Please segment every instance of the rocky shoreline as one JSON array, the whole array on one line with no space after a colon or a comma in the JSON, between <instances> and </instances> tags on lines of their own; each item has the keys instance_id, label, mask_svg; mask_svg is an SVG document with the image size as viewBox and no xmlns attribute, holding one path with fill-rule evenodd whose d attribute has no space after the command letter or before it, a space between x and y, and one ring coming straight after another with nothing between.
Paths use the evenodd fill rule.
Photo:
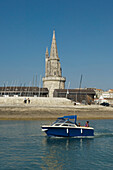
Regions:
<instances>
[{"instance_id":1,"label":"rocky shoreline","mask_svg":"<svg viewBox=\"0 0 113 170\"><path fill-rule=\"evenodd\" d=\"M38 106L34 105L12 106L7 106L3 105L5 106L0 106L0 120L46 120L55 119L58 117L66 115L72 115L76 114L78 116L78 120L85 119L113 119L113 107L107 107L95 105L89 105L71 106Z\"/></svg>"}]
</instances>

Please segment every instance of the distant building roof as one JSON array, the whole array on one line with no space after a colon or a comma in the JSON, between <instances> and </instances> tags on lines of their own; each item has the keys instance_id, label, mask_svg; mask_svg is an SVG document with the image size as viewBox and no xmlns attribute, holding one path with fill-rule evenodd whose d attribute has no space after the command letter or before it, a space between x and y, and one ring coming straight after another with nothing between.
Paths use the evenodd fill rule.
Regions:
<instances>
[{"instance_id":1,"label":"distant building roof","mask_svg":"<svg viewBox=\"0 0 113 170\"><path fill-rule=\"evenodd\" d=\"M0 87L0 91L39 91L39 89L41 93L41 91L45 91L48 92L48 89L46 88L32 87L25 86L27 87L23 86L22 87L20 86L10 86L12 87L8 86L3 86L5 87Z\"/></svg>"},{"instance_id":2,"label":"distant building roof","mask_svg":"<svg viewBox=\"0 0 113 170\"><path fill-rule=\"evenodd\" d=\"M89 94L87 93L91 94L95 94L95 91L92 89L88 88L86 89L55 89L56 92L65 93L67 93L67 91L70 93L81 93L79 92L83 93L85 93Z\"/></svg>"},{"instance_id":3,"label":"distant building roof","mask_svg":"<svg viewBox=\"0 0 113 170\"><path fill-rule=\"evenodd\" d=\"M111 92L113 93L113 89L109 89L108 92L112 93Z\"/></svg>"},{"instance_id":4,"label":"distant building roof","mask_svg":"<svg viewBox=\"0 0 113 170\"><path fill-rule=\"evenodd\" d=\"M96 91L104 91L101 89L96 89Z\"/></svg>"}]
</instances>

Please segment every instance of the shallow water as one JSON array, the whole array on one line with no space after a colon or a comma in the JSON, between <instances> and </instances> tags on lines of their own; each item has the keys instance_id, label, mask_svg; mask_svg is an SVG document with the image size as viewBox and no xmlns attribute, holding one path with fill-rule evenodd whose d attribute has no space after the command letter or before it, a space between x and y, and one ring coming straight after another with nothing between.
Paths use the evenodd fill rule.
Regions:
<instances>
[{"instance_id":1,"label":"shallow water","mask_svg":"<svg viewBox=\"0 0 113 170\"><path fill-rule=\"evenodd\" d=\"M80 170L91 169L113 169L113 120L90 120L90 125L95 128L95 138L76 139L78 138L48 138L45 133L41 131L41 125L50 123L50 121L0 121L0 169L39 169L75 169ZM85 124L85 119L84 121L80 121L82 125Z\"/></svg>"}]
</instances>

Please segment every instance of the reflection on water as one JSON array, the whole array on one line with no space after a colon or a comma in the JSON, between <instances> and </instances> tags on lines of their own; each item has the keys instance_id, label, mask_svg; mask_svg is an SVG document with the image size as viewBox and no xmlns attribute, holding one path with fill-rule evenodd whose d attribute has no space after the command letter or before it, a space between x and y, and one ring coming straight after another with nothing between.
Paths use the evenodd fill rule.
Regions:
<instances>
[{"instance_id":1,"label":"reflection on water","mask_svg":"<svg viewBox=\"0 0 113 170\"><path fill-rule=\"evenodd\" d=\"M65 167L66 163L67 160L70 164L73 159L75 163L76 154L79 154L80 151L84 150L84 146L86 149L90 149L91 145L92 141L93 143L93 138L88 139L84 138L85 139L73 138L62 138L54 137L48 138L50 137L44 137L43 140L43 147L47 149L45 153L45 156L44 154L42 160L46 163L47 167L55 169L54 168L64 169L62 168Z\"/></svg>"},{"instance_id":2,"label":"reflection on water","mask_svg":"<svg viewBox=\"0 0 113 170\"><path fill-rule=\"evenodd\" d=\"M84 148L84 144L86 148L86 144L89 148L90 146L90 144L93 140L93 138L64 138L52 137L54 138L45 137L43 140L43 144L48 147L50 147L54 146L54 148L56 148L60 146L61 147L64 149L69 150L70 148L70 147L74 149L74 150L81 149L82 149L83 146Z\"/></svg>"}]
</instances>

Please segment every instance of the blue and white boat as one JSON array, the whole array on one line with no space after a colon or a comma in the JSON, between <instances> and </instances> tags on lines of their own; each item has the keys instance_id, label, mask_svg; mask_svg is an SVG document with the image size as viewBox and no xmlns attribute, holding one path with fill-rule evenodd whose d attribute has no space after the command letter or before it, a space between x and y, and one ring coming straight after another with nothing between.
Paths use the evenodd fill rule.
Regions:
<instances>
[{"instance_id":1,"label":"blue and white boat","mask_svg":"<svg viewBox=\"0 0 113 170\"><path fill-rule=\"evenodd\" d=\"M76 137L80 138L85 137L93 137L94 135L94 128L90 127L78 126L76 122L77 118L77 115L73 115L69 116L60 117L51 125L43 125L42 127L42 131L43 131L48 135L46 136L52 137L50 136L65 137ZM75 120L73 121L69 120L71 119Z\"/></svg>"}]
</instances>

